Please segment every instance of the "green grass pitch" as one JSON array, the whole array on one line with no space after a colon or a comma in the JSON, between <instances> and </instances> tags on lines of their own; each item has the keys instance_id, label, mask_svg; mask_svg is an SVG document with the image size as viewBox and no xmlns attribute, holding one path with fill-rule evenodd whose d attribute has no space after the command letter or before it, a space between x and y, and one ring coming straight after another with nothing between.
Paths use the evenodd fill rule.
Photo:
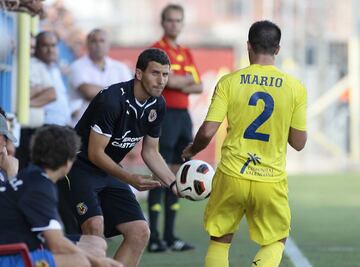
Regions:
<instances>
[{"instance_id":1,"label":"green grass pitch","mask_svg":"<svg viewBox=\"0 0 360 267\"><path fill-rule=\"evenodd\" d=\"M360 267L360 174L350 173L342 174L289 176L289 197L292 210L292 229L291 236L293 240L304 255L314 267ZM195 251L183 252L168 252L157 254L145 253L139 267L203 267L203 259L206 253L208 238L202 226L203 211L207 201L193 202L181 199L181 208L177 221L177 235L196 246ZM249 238L245 221L243 221L238 232L235 237L230 252L230 266L251 266L251 262L258 248ZM113 254L116 245L120 239L115 238L109 241L109 255ZM284 256L280 267L290 267L294 266L288 257ZM145 202L141 204L146 208Z\"/></svg>"}]
</instances>

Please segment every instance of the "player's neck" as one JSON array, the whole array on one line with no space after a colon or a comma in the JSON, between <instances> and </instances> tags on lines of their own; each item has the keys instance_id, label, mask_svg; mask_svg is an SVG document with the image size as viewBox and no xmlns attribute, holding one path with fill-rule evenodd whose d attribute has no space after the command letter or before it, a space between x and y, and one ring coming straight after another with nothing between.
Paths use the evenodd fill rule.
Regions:
<instances>
[{"instance_id":1,"label":"player's neck","mask_svg":"<svg viewBox=\"0 0 360 267\"><path fill-rule=\"evenodd\" d=\"M257 54L250 57L250 64L268 65L274 65L275 63L275 57L273 55L261 54Z\"/></svg>"},{"instance_id":2,"label":"player's neck","mask_svg":"<svg viewBox=\"0 0 360 267\"><path fill-rule=\"evenodd\" d=\"M165 38L167 42L171 47L176 48L177 48L178 44L177 43L177 37L175 37L165 36Z\"/></svg>"},{"instance_id":3,"label":"player's neck","mask_svg":"<svg viewBox=\"0 0 360 267\"><path fill-rule=\"evenodd\" d=\"M146 90L142 87L143 85L139 81L135 79L134 84L134 95L135 99L141 103L145 102L148 98L150 98L149 94L147 94Z\"/></svg>"},{"instance_id":4,"label":"player's neck","mask_svg":"<svg viewBox=\"0 0 360 267\"><path fill-rule=\"evenodd\" d=\"M105 57L101 57L99 58L91 57L89 54L89 56L91 60L95 65L101 69L104 69L105 67Z\"/></svg>"},{"instance_id":5,"label":"player's neck","mask_svg":"<svg viewBox=\"0 0 360 267\"><path fill-rule=\"evenodd\" d=\"M61 178L62 178L61 172L62 171L58 169L54 171L55 170L47 169L45 167L45 172L47 176L51 181L55 183Z\"/></svg>"}]
</instances>

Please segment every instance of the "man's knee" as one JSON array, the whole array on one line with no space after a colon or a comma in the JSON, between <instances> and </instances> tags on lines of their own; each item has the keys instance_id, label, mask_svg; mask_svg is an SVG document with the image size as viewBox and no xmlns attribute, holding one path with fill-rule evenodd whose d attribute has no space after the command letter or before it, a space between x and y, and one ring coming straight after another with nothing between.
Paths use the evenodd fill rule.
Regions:
<instances>
[{"instance_id":1,"label":"man's knee","mask_svg":"<svg viewBox=\"0 0 360 267\"><path fill-rule=\"evenodd\" d=\"M123 233L124 239L128 240L130 242L137 243L137 244L142 246L146 246L149 240L150 236L150 230L148 225L145 221L137 220L139 221L135 221L122 224L118 225L118 229Z\"/></svg>"},{"instance_id":2,"label":"man's knee","mask_svg":"<svg viewBox=\"0 0 360 267\"><path fill-rule=\"evenodd\" d=\"M86 235L92 235L103 236L104 230L104 220L102 216L95 216L88 219L81 225L82 233Z\"/></svg>"}]
</instances>

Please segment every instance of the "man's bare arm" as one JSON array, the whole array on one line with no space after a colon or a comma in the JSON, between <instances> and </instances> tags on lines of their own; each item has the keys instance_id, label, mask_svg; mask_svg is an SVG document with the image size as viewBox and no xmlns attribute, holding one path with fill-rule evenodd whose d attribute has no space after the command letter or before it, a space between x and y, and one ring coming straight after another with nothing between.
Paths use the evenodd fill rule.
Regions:
<instances>
[{"instance_id":1,"label":"man's bare arm","mask_svg":"<svg viewBox=\"0 0 360 267\"><path fill-rule=\"evenodd\" d=\"M78 88L79 91L82 96L88 101L92 100L103 88L103 87L98 85L87 83L82 83Z\"/></svg>"},{"instance_id":2,"label":"man's bare arm","mask_svg":"<svg viewBox=\"0 0 360 267\"><path fill-rule=\"evenodd\" d=\"M183 88L182 89L183 92L189 94L199 94L203 92L203 87L202 83L198 83L200 84L194 84L187 86L186 86Z\"/></svg>"},{"instance_id":3,"label":"man's bare arm","mask_svg":"<svg viewBox=\"0 0 360 267\"><path fill-rule=\"evenodd\" d=\"M185 87L188 86L195 84L195 82L192 76L193 75L182 75L170 74L169 77L167 85L167 87L180 90Z\"/></svg>"},{"instance_id":4,"label":"man's bare arm","mask_svg":"<svg viewBox=\"0 0 360 267\"><path fill-rule=\"evenodd\" d=\"M294 128L290 128L288 139L288 142L295 150L300 151L303 149L306 143L307 139L307 132L305 131L301 131Z\"/></svg>"},{"instance_id":5,"label":"man's bare arm","mask_svg":"<svg viewBox=\"0 0 360 267\"><path fill-rule=\"evenodd\" d=\"M116 163L105 153L105 149L109 142L110 138L105 136L98 133L93 130L90 131L88 150L88 157L91 162L104 171L113 176L131 185L140 191L149 190L160 186L160 182L152 180L148 177L142 175L132 174L124 170L121 166Z\"/></svg>"},{"instance_id":6,"label":"man's bare arm","mask_svg":"<svg viewBox=\"0 0 360 267\"><path fill-rule=\"evenodd\" d=\"M201 126L198 131L195 137L194 142L184 149L182 156L182 158L187 159L188 159L194 156L202 150L207 147L213 137L216 133L221 124L221 122L215 122L205 121Z\"/></svg>"},{"instance_id":7,"label":"man's bare arm","mask_svg":"<svg viewBox=\"0 0 360 267\"><path fill-rule=\"evenodd\" d=\"M49 87L45 88L37 86L35 86L31 88L30 93L30 106L33 107L41 107L56 100L56 92L54 88L55 87Z\"/></svg>"}]
</instances>

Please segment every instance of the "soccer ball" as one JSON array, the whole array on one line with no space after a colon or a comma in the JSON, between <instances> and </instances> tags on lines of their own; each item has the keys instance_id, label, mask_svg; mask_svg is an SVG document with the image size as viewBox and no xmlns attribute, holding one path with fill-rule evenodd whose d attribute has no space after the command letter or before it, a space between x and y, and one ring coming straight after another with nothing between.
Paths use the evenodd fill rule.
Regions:
<instances>
[{"instance_id":1,"label":"soccer ball","mask_svg":"<svg viewBox=\"0 0 360 267\"><path fill-rule=\"evenodd\" d=\"M176 184L178 191L181 196L194 201L202 200L210 196L212 180L214 173L213 168L207 163L203 161L199 160L191 160L184 163L180 168L176 175Z\"/></svg>"}]
</instances>

